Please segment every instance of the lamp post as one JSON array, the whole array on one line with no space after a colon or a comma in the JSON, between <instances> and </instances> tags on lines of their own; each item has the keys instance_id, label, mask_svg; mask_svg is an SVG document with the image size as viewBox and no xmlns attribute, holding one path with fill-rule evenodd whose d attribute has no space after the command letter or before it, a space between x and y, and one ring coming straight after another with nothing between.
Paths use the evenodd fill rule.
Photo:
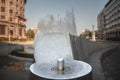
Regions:
<instances>
[{"instance_id":1,"label":"lamp post","mask_svg":"<svg viewBox=\"0 0 120 80\"><path fill-rule=\"evenodd\" d=\"M94 25L92 27L92 41L96 41L95 36Z\"/></svg>"}]
</instances>

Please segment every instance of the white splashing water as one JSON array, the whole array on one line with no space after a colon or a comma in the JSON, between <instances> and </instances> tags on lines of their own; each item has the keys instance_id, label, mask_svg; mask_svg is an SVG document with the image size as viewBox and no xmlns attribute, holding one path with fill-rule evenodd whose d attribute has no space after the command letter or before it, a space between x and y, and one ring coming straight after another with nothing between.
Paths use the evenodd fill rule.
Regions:
<instances>
[{"instance_id":1,"label":"white splashing water","mask_svg":"<svg viewBox=\"0 0 120 80\"><path fill-rule=\"evenodd\" d=\"M58 58L63 58L69 60L73 60L73 58L71 46L69 34L74 35L76 35L76 28L74 15L73 11L71 12L67 12L64 18L60 18L60 20L56 20L52 15L50 16L46 19L41 19L38 25L38 28L39 32L37 32L35 39L35 46L34 53L35 61L39 63L46 63L44 62L51 63L56 62Z\"/></svg>"},{"instance_id":2,"label":"white splashing water","mask_svg":"<svg viewBox=\"0 0 120 80\"><path fill-rule=\"evenodd\" d=\"M66 12L66 13L65 17L61 18L58 20L55 19L53 15L50 16L45 19L40 19L38 26L38 30L40 30L40 33L47 33L58 32L65 33L69 33L73 35L77 35L76 28L75 19L73 10L70 12Z\"/></svg>"}]
</instances>

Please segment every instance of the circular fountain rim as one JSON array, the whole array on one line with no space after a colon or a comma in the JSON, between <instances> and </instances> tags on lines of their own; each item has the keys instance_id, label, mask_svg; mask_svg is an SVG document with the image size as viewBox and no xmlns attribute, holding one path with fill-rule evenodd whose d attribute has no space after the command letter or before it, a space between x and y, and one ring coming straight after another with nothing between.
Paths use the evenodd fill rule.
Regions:
<instances>
[{"instance_id":1,"label":"circular fountain rim","mask_svg":"<svg viewBox=\"0 0 120 80\"><path fill-rule=\"evenodd\" d=\"M44 64L40 63L42 64L38 63L35 63L30 66L30 71L34 74L40 77L42 77L48 79L73 79L85 76L91 72L92 71L92 67L87 63L82 61L73 60L71 61L66 61L64 62L72 64L76 64L79 65L75 68L78 68L78 69L75 69L74 73L72 74L66 74L60 75L48 70L48 72L46 68L46 72L45 71L41 71L40 67L41 69L41 66L43 70L45 67L48 68L52 69L50 68L54 65L56 64L42 63ZM83 69L81 70L79 69L81 67L82 64ZM81 72L78 72L79 71ZM51 72L53 73L50 73Z\"/></svg>"},{"instance_id":2,"label":"circular fountain rim","mask_svg":"<svg viewBox=\"0 0 120 80\"><path fill-rule=\"evenodd\" d=\"M10 55L18 57L29 58L33 58L33 55L35 54L30 54L21 50L15 50L11 52Z\"/></svg>"}]
</instances>

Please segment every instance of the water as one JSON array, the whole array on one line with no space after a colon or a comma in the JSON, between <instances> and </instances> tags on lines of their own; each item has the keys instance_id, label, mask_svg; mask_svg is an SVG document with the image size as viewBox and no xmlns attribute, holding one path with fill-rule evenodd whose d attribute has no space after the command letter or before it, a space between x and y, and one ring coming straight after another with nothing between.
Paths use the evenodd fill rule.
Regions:
<instances>
[{"instance_id":1,"label":"water","mask_svg":"<svg viewBox=\"0 0 120 80\"><path fill-rule=\"evenodd\" d=\"M40 33L50 33L55 32L66 33L70 34L75 35L77 34L76 29L75 19L73 10L70 12L66 12L65 16L63 17L59 17L59 19L54 19L56 18L52 15L49 16L45 19L40 19L38 26L38 28L40 31Z\"/></svg>"},{"instance_id":2,"label":"water","mask_svg":"<svg viewBox=\"0 0 120 80\"><path fill-rule=\"evenodd\" d=\"M34 53L35 61L39 63L45 63L43 62L47 63L45 62L51 63L52 61L52 63L57 61L58 58L63 58L69 60L67 59L71 60L72 59L73 61L72 48L71 50L70 38L68 34L56 33L47 33L42 35L39 33L37 33L36 37L35 46Z\"/></svg>"},{"instance_id":3,"label":"water","mask_svg":"<svg viewBox=\"0 0 120 80\"><path fill-rule=\"evenodd\" d=\"M73 60L73 58L71 46L69 34L74 35L76 35L76 30L75 19L73 9L71 12L67 11L64 17L59 17L59 19L55 19L53 15L48 16L46 19L40 19L40 21L38 25L38 31L35 37L35 48L34 53L35 61L39 63L47 62L51 62L54 61L55 63L58 58L71 59Z\"/></svg>"},{"instance_id":4,"label":"water","mask_svg":"<svg viewBox=\"0 0 120 80\"><path fill-rule=\"evenodd\" d=\"M34 47L32 46L25 46L24 51L30 54L33 54L34 52Z\"/></svg>"}]
</instances>

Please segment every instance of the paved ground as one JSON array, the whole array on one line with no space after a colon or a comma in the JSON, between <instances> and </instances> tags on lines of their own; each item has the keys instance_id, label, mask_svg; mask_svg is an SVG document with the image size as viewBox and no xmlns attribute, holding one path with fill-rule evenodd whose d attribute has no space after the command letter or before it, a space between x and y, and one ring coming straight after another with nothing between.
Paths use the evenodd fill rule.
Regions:
<instances>
[{"instance_id":1,"label":"paved ground","mask_svg":"<svg viewBox=\"0 0 120 80\"><path fill-rule=\"evenodd\" d=\"M7 43L16 44L25 45L25 46L29 45L33 45L34 43L34 41L27 41L23 42L9 42Z\"/></svg>"},{"instance_id":2,"label":"paved ground","mask_svg":"<svg viewBox=\"0 0 120 80\"><path fill-rule=\"evenodd\" d=\"M109 48L100 50L101 51L96 52L88 58L87 62L92 66L93 70L92 69L93 73L92 71L93 76L93 80L105 80L105 76L104 76L101 64L101 57L103 54L104 53L110 49L114 48L112 47Z\"/></svg>"},{"instance_id":3,"label":"paved ground","mask_svg":"<svg viewBox=\"0 0 120 80\"><path fill-rule=\"evenodd\" d=\"M0 56L0 80L29 80L29 72L28 68L31 63L32 65L32 61L28 60L30 61L21 59L14 58L10 56ZM29 61L29 65L28 63Z\"/></svg>"},{"instance_id":4,"label":"paved ground","mask_svg":"<svg viewBox=\"0 0 120 80\"><path fill-rule=\"evenodd\" d=\"M104 57L102 63L102 65L105 77L106 80L120 80L120 46L116 48L109 51L103 55Z\"/></svg>"},{"instance_id":5,"label":"paved ground","mask_svg":"<svg viewBox=\"0 0 120 80\"><path fill-rule=\"evenodd\" d=\"M120 46L118 43L115 47L115 45L107 48L105 49L99 50L101 51L96 52L88 58L87 62L93 67L93 80L120 80Z\"/></svg>"},{"instance_id":6,"label":"paved ground","mask_svg":"<svg viewBox=\"0 0 120 80\"><path fill-rule=\"evenodd\" d=\"M8 56L0 56L0 68L8 70L12 70L21 71L25 70L25 66L24 68L25 65L25 62L23 61L11 58Z\"/></svg>"},{"instance_id":7,"label":"paved ground","mask_svg":"<svg viewBox=\"0 0 120 80\"><path fill-rule=\"evenodd\" d=\"M20 71L10 70L0 69L0 80L29 80L29 72L27 71Z\"/></svg>"},{"instance_id":8,"label":"paved ground","mask_svg":"<svg viewBox=\"0 0 120 80\"><path fill-rule=\"evenodd\" d=\"M28 69L30 68L28 68L30 64L31 62L32 64L31 59L29 63L28 60L18 59L13 58L15 57L5 56L0 56L0 80L29 80L29 70ZM33 46L34 42L35 41L28 41L24 42L18 42L20 43L16 42L8 42L12 44L18 44L26 46L24 47L29 46Z\"/></svg>"},{"instance_id":9,"label":"paved ground","mask_svg":"<svg viewBox=\"0 0 120 80\"><path fill-rule=\"evenodd\" d=\"M105 49L103 49L95 53L89 57L87 61L93 68L93 80L118 80L120 79L119 74L120 76L120 47L118 43L111 42L107 42L107 44L105 41L106 45L109 44L117 44L116 46L112 46ZM24 63L20 60L17 61L17 60L12 59L8 57L0 57L0 80L29 80L29 71L25 70L24 69L23 67ZM18 63L19 63L17 66L16 64L17 67L17 68L13 67L16 65L14 65L11 63L10 64L11 60L13 63L14 61ZM102 61L102 66L101 63L101 57L103 54L107 54L107 55ZM3 66L12 66L12 68L8 68L4 67L3 69ZM112 49L115 48L114 50L110 51L107 50ZM19 69L16 69L18 68L18 65L19 65ZM104 52L109 51L106 53ZM20 43L23 44L25 43ZM117 49L116 47L117 45ZM103 42L104 44L104 41Z\"/></svg>"}]
</instances>

